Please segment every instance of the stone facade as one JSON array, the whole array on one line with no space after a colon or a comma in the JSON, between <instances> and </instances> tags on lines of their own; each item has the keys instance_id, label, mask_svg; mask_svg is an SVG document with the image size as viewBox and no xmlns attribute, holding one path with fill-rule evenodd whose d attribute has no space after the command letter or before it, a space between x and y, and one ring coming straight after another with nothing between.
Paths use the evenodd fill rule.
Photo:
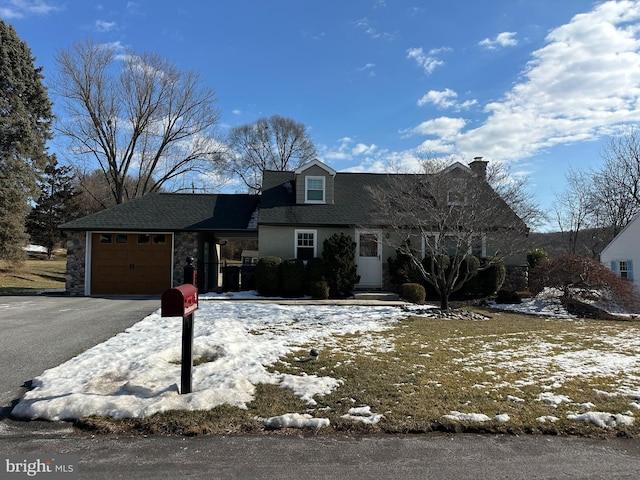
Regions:
<instances>
[{"instance_id":1,"label":"stone facade","mask_svg":"<svg viewBox=\"0 0 640 480\"><path fill-rule=\"evenodd\" d=\"M193 258L193 266L197 268L198 250L199 239L198 238L198 233L194 232L176 232L174 235L174 245L173 249L174 257L173 286L175 287L184 283L184 272L183 270L186 263L186 258L189 257Z\"/></svg>"},{"instance_id":2,"label":"stone facade","mask_svg":"<svg viewBox=\"0 0 640 480\"><path fill-rule=\"evenodd\" d=\"M68 294L76 296L81 296L85 294L85 272L86 244L86 232L82 231L66 231L66 241L67 255L66 264L65 287Z\"/></svg>"}]
</instances>

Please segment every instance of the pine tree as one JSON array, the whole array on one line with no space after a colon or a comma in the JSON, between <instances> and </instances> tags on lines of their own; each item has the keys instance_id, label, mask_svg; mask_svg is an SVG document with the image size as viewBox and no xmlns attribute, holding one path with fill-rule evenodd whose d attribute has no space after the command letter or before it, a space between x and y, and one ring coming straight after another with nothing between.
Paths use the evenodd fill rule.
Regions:
<instances>
[{"instance_id":1,"label":"pine tree","mask_svg":"<svg viewBox=\"0 0 640 480\"><path fill-rule=\"evenodd\" d=\"M37 180L47 164L49 158L46 151L46 142L51 136L52 111L46 88L42 83L43 77L41 68L36 68L31 52L26 43L19 38L13 27L0 20L0 260L10 263L20 263L24 258L22 248L26 243L25 221L30 207L28 203L38 195Z\"/></svg>"},{"instance_id":2,"label":"pine tree","mask_svg":"<svg viewBox=\"0 0 640 480\"><path fill-rule=\"evenodd\" d=\"M57 226L77 217L77 204L73 202L74 192L73 176L71 172L71 167L58 167L54 157L51 162L45 169L44 176L40 184L40 196L35 206L28 215L26 225L31 241L46 248L48 258L52 258L53 246L62 238Z\"/></svg>"}]
</instances>

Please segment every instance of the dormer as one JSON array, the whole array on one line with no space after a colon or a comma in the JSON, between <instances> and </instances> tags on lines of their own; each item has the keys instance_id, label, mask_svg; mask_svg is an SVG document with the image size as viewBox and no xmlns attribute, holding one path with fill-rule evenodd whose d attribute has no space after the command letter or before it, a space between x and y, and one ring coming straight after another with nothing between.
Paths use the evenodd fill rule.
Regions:
<instances>
[{"instance_id":1,"label":"dormer","mask_svg":"<svg viewBox=\"0 0 640 480\"><path fill-rule=\"evenodd\" d=\"M334 204L334 183L336 172L332 168L316 159L298 167L295 171L296 199L296 204Z\"/></svg>"}]
</instances>

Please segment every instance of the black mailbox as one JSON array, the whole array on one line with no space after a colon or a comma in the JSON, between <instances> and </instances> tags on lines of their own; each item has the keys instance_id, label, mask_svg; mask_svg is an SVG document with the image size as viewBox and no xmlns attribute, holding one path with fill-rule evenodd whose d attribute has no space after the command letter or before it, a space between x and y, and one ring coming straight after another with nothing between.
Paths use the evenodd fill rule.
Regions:
<instances>
[{"instance_id":1,"label":"black mailbox","mask_svg":"<svg viewBox=\"0 0 640 480\"><path fill-rule=\"evenodd\" d=\"M162 294L161 301L161 317L185 317L191 314L198 309L198 290L194 285L188 284L184 284L167 290Z\"/></svg>"}]
</instances>

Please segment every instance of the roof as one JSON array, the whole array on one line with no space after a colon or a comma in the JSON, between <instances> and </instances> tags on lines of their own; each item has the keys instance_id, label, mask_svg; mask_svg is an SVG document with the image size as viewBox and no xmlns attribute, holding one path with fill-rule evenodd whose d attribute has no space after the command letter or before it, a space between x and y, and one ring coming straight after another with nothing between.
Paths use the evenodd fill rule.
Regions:
<instances>
[{"instance_id":1,"label":"roof","mask_svg":"<svg viewBox=\"0 0 640 480\"><path fill-rule=\"evenodd\" d=\"M259 218L260 225L304 225L327 226L350 226L363 225L376 226L379 222L372 216L371 209L372 201L366 187L382 187L389 184L389 176L384 174L339 172L334 178L334 204L296 204L295 197L295 189L293 185L295 173L284 171L265 171L263 178L263 187Z\"/></svg>"},{"instance_id":2,"label":"roof","mask_svg":"<svg viewBox=\"0 0 640 480\"><path fill-rule=\"evenodd\" d=\"M127 231L204 231L221 230L236 231L257 230L257 225L252 220L257 209L259 197L255 195L243 194L197 194L151 193L142 197L58 226L63 230L104 230Z\"/></svg>"},{"instance_id":3,"label":"roof","mask_svg":"<svg viewBox=\"0 0 640 480\"><path fill-rule=\"evenodd\" d=\"M640 214L636 214L630 221L604 248L601 252L600 255L601 258L607 258L609 255L609 250L613 248L613 246L619 242L621 238L625 237L627 234L627 230L631 230L636 222L640 221Z\"/></svg>"},{"instance_id":4,"label":"roof","mask_svg":"<svg viewBox=\"0 0 640 480\"><path fill-rule=\"evenodd\" d=\"M372 208L374 202L368 187L376 191L392 188L393 177L408 175L406 174L387 174L340 172L334 176L334 204L296 204L295 191L295 172L269 170L264 172L262 198L260 204L259 225L292 226L368 227L375 228L384 227ZM487 185L495 201L500 202L505 221L510 225L522 224L519 227L526 228L525 224L505 202ZM474 176L475 172L461 164L455 164L455 168L446 171L449 172L460 167L463 173Z\"/></svg>"}]
</instances>

